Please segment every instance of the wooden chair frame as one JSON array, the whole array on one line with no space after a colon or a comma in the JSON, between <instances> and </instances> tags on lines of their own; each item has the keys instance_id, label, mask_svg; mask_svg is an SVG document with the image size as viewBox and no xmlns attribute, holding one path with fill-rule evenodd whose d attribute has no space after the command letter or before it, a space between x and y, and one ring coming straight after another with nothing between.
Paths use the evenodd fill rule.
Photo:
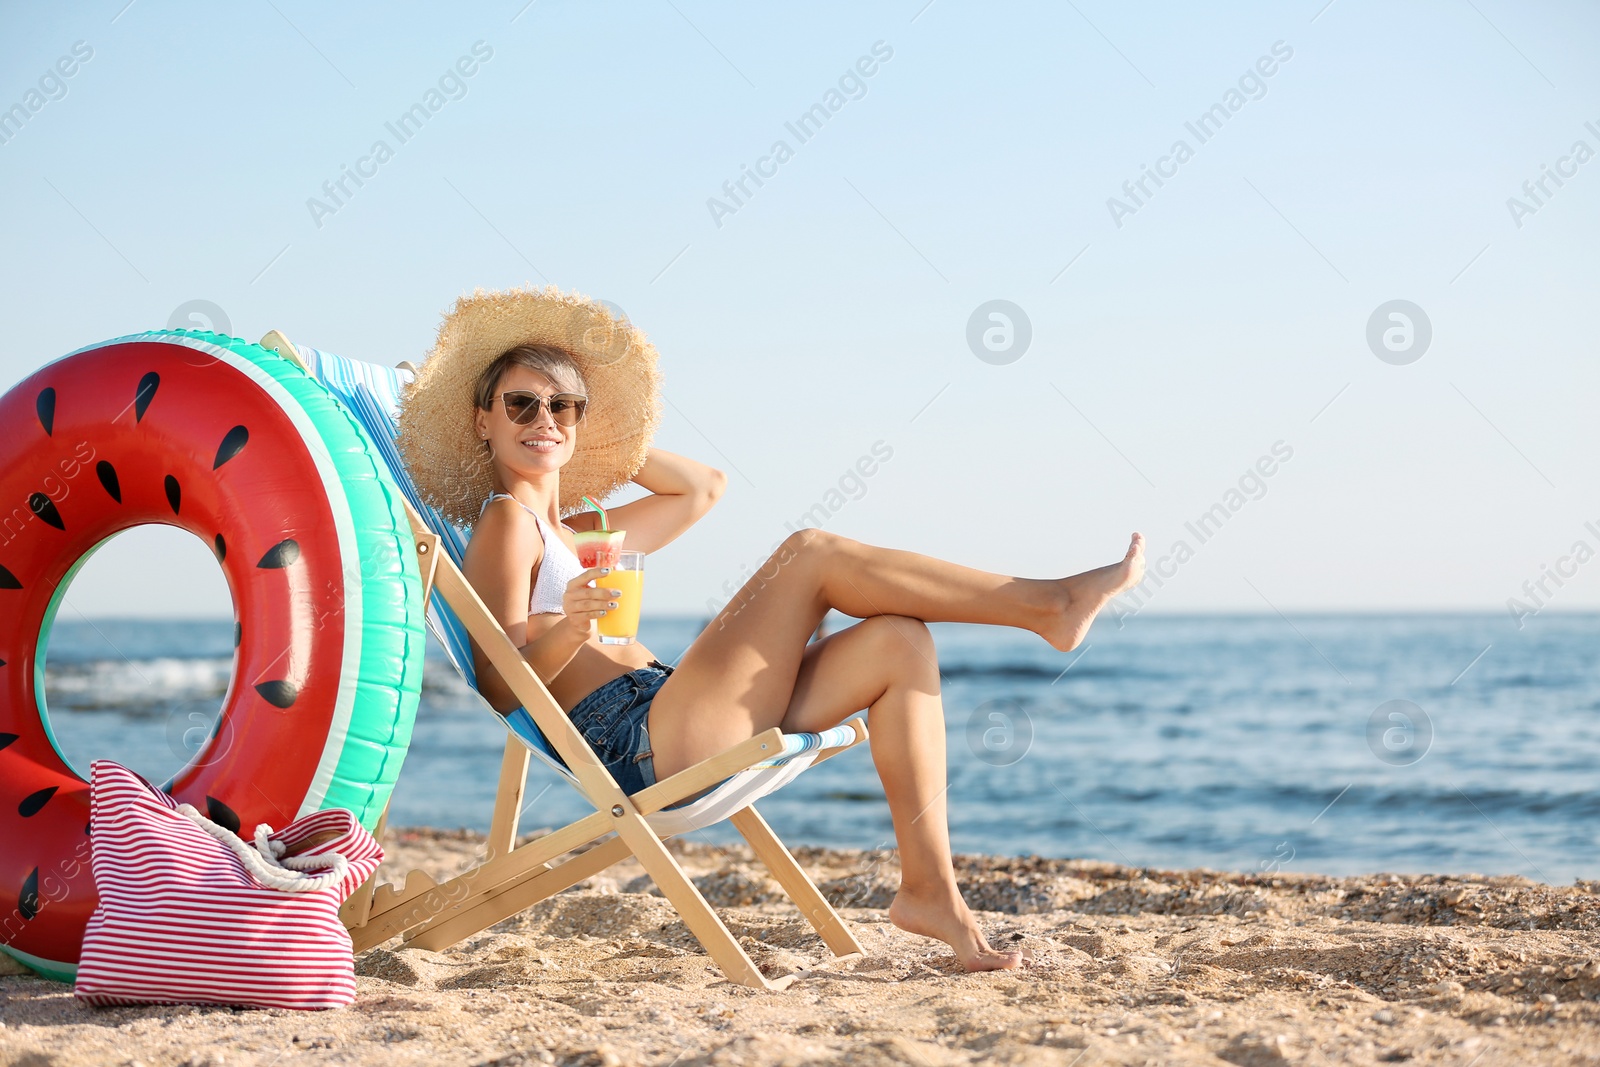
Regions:
<instances>
[{"instance_id":1,"label":"wooden chair frame","mask_svg":"<svg viewBox=\"0 0 1600 1067\"><path fill-rule=\"evenodd\" d=\"M633 855L730 981L745 986L782 990L795 978L766 979L664 845L645 817L770 757L782 749L782 731L772 728L628 797L607 770L414 509L405 501L426 600L435 593L443 597L569 768L595 812L518 848L515 843L531 752L508 728L484 862L440 884L422 870L411 870L400 885L378 885L375 873L346 902L340 912L357 954L402 934L407 945L438 951L511 916ZM848 923L824 897L752 804L728 818L836 957L863 953ZM261 344L304 366L295 349L280 332L272 331ZM851 719L855 737L847 744L820 751L816 763L867 740L866 724ZM565 853L592 842L590 849L557 864ZM387 807L376 828L380 836L387 821Z\"/></svg>"}]
</instances>

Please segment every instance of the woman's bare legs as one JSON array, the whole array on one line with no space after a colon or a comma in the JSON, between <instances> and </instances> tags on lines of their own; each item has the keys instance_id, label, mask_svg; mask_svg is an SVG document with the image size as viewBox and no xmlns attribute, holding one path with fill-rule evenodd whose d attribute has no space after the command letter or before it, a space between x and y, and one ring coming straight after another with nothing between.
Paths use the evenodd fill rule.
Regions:
<instances>
[{"instance_id":1,"label":"woman's bare legs","mask_svg":"<svg viewBox=\"0 0 1600 1067\"><path fill-rule=\"evenodd\" d=\"M965 622L1012 626L1032 630L1062 652L1076 647L1098 612L1115 594L1137 583L1143 575L1142 535L1135 533L1125 558L1114 564L1061 579L1027 579L1002 576L911 552L874 546L815 529L805 529L790 536L695 640L653 702L648 723L658 778L663 778L780 723L790 703L806 642L829 608L862 619L877 615L900 615L928 622Z\"/></svg>"},{"instance_id":2,"label":"woman's bare legs","mask_svg":"<svg viewBox=\"0 0 1600 1067\"><path fill-rule=\"evenodd\" d=\"M810 732L830 728L857 711L868 708L872 755L887 797L901 860L901 886L889 910L891 921L902 929L949 943L967 971L1018 967L1022 953L994 951L986 940L962 897L955 879L947 827L945 727L935 646L924 622L902 616L884 615L868 619L811 644L803 657L792 700L781 725L786 732Z\"/></svg>"},{"instance_id":3,"label":"woman's bare legs","mask_svg":"<svg viewBox=\"0 0 1600 1067\"><path fill-rule=\"evenodd\" d=\"M834 724L870 705L873 757L889 799L902 859L902 891L890 913L897 925L947 941L968 968L1016 966L1014 957L989 950L956 889L950 862L944 795L944 730L932 641L920 644L925 626L896 626L895 639L913 650L932 675L908 668L904 656L887 656L876 625L874 655L834 656L839 668L827 668L823 647L863 627L852 627L807 649L807 640L829 608L856 617L905 616L905 623L951 621L1006 625L1033 630L1063 652L1076 646L1105 602L1143 577L1142 536L1135 534L1125 557L1116 564L1060 579L1022 579L993 574L910 552L881 548L809 528L790 536L697 638L653 700L647 721L659 780L771 727L809 731ZM809 700L798 689L803 663L813 664L807 685L827 684L840 694L832 699ZM895 667L893 678L884 677L885 662Z\"/></svg>"}]
</instances>

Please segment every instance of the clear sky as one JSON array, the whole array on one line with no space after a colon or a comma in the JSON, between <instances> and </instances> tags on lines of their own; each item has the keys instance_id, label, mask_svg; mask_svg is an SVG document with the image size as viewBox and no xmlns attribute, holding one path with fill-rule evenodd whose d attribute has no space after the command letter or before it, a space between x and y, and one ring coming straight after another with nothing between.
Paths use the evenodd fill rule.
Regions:
<instances>
[{"instance_id":1,"label":"clear sky","mask_svg":"<svg viewBox=\"0 0 1600 1067\"><path fill-rule=\"evenodd\" d=\"M355 358L392 362L426 354L442 313L462 291L550 282L619 304L660 348L668 405L656 443L727 470L729 492L703 523L652 558L648 611L713 609L802 517L849 536L1026 577L1064 574L1115 559L1138 528L1166 577L1140 601L1144 610L1505 609L1547 566L1571 573L1543 599L1554 610L1600 607L1600 565L1574 544L1600 550L1595 293L1600 290L1600 82L1594 59L1600 11L1575 2L1313 0L1270 4L960 3L749 5L693 0L354 6L259 0L227 5L109 0L84 5L8 5L0 19L0 108L13 108L0 148L6 255L0 256L0 389L85 343L167 325L188 301L210 301L233 334L254 340L270 329ZM220 574L201 544L172 535L110 545L139 567L97 566L75 602L102 614L219 612ZM428 118L403 141L387 126L420 102ZM870 478L850 473L879 449Z\"/></svg>"}]
</instances>

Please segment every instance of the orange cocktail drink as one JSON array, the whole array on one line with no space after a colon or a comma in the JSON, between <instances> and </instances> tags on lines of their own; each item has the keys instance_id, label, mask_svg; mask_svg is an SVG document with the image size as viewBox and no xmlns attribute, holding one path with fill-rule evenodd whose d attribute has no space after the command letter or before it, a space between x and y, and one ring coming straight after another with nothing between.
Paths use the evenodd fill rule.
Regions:
<instances>
[{"instance_id":1,"label":"orange cocktail drink","mask_svg":"<svg viewBox=\"0 0 1600 1067\"><path fill-rule=\"evenodd\" d=\"M608 644L631 644L637 636L641 605L644 553L635 551L621 551L610 573L595 580L598 587L619 589L621 593L616 599L617 607L609 610L598 619L597 627L601 642Z\"/></svg>"}]
</instances>

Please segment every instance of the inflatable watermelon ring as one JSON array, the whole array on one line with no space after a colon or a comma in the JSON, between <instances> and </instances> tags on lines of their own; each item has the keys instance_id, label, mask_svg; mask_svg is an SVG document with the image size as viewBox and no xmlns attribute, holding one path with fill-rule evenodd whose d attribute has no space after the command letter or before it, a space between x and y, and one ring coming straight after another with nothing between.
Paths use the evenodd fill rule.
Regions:
<instances>
[{"instance_id":1,"label":"inflatable watermelon ring","mask_svg":"<svg viewBox=\"0 0 1600 1067\"><path fill-rule=\"evenodd\" d=\"M424 645L421 587L410 528L397 488L362 430L324 387L281 356L237 339L190 331L157 331L95 344L51 363L0 397L0 567L0 949L47 977L70 981L96 897L89 864L89 789L49 733L42 686L50 626L70 580L92 552L120 530L159 522L189 530L213 547L232 593L236 618L233 674L215 731L163 790L248 836L258 822L280 826L318 809L347 808L371 831L384 810L409 742L419 694Z\"/></svg>"}]
</instances>

